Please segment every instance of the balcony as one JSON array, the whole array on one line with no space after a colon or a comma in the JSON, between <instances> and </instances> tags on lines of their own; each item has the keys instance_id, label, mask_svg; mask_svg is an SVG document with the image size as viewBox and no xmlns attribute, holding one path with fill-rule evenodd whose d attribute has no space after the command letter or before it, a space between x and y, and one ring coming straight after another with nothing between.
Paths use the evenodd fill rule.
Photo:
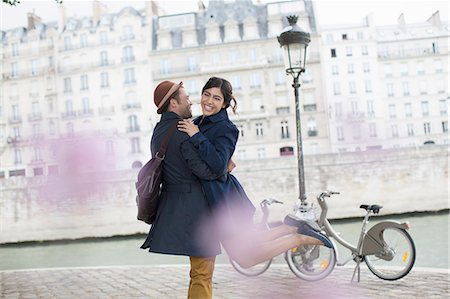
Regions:
<instances>
[{"instance_id":1,"label":"balcony","mask_svg":"<svg viewBox=\"0 0 450 299\"><path fill-rule=\"evenodd\" d=\"M317 105L315 104L306 104L302 106L304 107L303 108L305 112L317 111Z\"/></svg>"},{"instance_id":2,"label":"balcony","mask_svg":"<svg viewBox=\"0 0 450 299\"><path fill-rule=\"evenodd\" d=\"M354 113L349 113L347 114L347 118L348 120L361 121L365 119L365 113L363 112L352 112Z\"/></svg>"},{"instance_id":3,"label":"balcony","mask_svg":"<svg viewBox=\"0 0 450 299\"><path fill-rule=\"evenodd\" d=\"M409 49L406 49L402 51L382 51L378 53L378 58L381 59L392 59L410 57L422 57L428 55L444 55L446 51L440 51L436 49L435 48L434 52L432 48L413 48Z\"/></svg>"},{"instance_id":4,"label":"balcony","mask_svg":"<svg viewBox=\"0 0 450 299\"><path fill-rule=\"evenodd\" d=\"M317 130L308 130L307 134L308 134L309 137L316 137L318 134Z\"/></svg>"},{"instance_id":5,"label":"balcony","mask_svg":"<svg viewBox=\"0 0 450 299\"><path fill-rule=\"evenodd\" d=\"M112 105L111 107L103 107L99 108L99 111L98 109L100 115L110 115L114 113L115 109Z\"/></svg>"},{"instance_id":6,"label":"balcony","mask_svg":"<svg viewBox=\"0 0 450 299\"><path fill-rule=\"evenodd\" d=\"M77 113L78 116L93 116L94 114L94 113L93 109L81 109L83 110L79 110Z\"/></svg>"},{"instance_id":7,"label":"balcony","mask_svg":"<svg viewBox=\"0 0 450 299\"><path fill-rule=\"evenodd\" d=\"M140 127L136 125L136 126L131 127L127 127L127 133L135 132L139 132L140 131Z\"/></svg>"},{"instance_id":8,"label":"balcony","mask_svg":"<svg viewBox=\"0 0 450 299\"><path fill-rule=\"evenodd\" d=\"M66 119L71 119L76 117L76 112L74 111L68 111L61 113L61 118Z\"/></svg>"},{"instance_id":9,"label":"balcony","mask_svg":"<svg viewBox=\"0 0 450 299\"><path fill-rule=\"evenodd\" d=\"M14 124L21 123L22 121L22 120L21 116L17 116L19 115L15 116L9 117L9 122L10 124Z\"/></svg>"},{"instance_id":10,"label":"balcony","mask_svg":"<svg viewBox=\"0 0 450 299\"><path fill-rule=\"evenodd\" d=\"M32 113L28 115L28 120L31 121L38 121L42 120L42 113Z\"/></svg>"},{"instance_id":11,"label":"balcony","mask_svg":"<svg viewBox=\"0 0 450 299\"><path fill-rule=\"evenodd\" d=\"M121 62L124 63L130 63L135 61L135 56L124 56L126 57L122 57Z\"/></svg>"},{"instance_id":12,"label":"balcony","mask_svg":"<svg viewBox=\"0 0 450 299\"><path fill-rule=\"evenodd\" d=\"M139 103L129 103L122 105L122 110L124 110L139 109L141 108L141 104Z\"/></svg>"}]
</instances>

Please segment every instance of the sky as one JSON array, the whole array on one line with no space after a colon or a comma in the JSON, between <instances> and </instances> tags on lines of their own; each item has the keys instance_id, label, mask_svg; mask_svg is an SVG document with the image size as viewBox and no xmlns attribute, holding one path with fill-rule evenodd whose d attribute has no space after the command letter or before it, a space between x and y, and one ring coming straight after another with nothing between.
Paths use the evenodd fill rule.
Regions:
<instances>
[{"instance_id":1,"label":"sky","mask_svg":"<svg viewBox=\"0 0 450 299\"><path fill-rule=\"evenodd\" d=\"M449 21L448 12L450 9L450 1L422 0L394 0L390 1L378 0L348 0L344 1L330 0L318 0L314 1L319 27L322 25L343 24L359 24L366 15L373 13L375 25L379 26L396 24L396 20L403 12L407 23L425 22L436 10L440 10L441 20ZM57 5L53 0L49 1L33 1L21 0L21 3L14 7L9 6L5 4L1 3L1 30L6 30L18 27L26 27L27 21L26 14L33 11L42 18L43 22L57 21ZM197 0L162 0L157 1L167 14L178 13L197 10ZM91 11L92 1L86 1L64 0L63 2L66 8L67 17L77 16L78 17L91 15ZM131 5L138 9L144 8L144 1L100 1L106 4L110 12L118 12L121 8ZM277 0L252 0L265 3L268 2L277 2ZM208 0L202 0L207 6Z\"/></svg>"}]
</instances>

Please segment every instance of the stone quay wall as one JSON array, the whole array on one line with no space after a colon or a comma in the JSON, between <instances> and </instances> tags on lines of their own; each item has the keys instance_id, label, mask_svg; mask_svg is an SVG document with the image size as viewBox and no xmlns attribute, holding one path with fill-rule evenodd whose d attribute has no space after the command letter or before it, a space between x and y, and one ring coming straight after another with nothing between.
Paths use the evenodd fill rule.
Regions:
<instances>
[{"instance_id":1,"label":"stone quay wall","mask_svg":"<svg viewBox=\"0 0 450 299\"><path fill-rule=\"evenodd\" d=\"M134 182L137 174L136 169L99 175L54 177L19 177L0 180L0 243L104 237L148 232L149 226L136 220L136 210ZM364 216L363 210L359 209L360 204L379 204L383 205L380 215L396 214L423 211L433 211L449 209L449 184L448 175L449 147L432 145L417 148L351 153L305 156L305 178L308 203L316 203L315 197L323 190L334 190L342 193L329 199L329 218L335 219ZM249 196L256 205L264 198L276 198L285 204L271 206L271 220L278 220L291 211L298 198L297 156L291 156L272 159L236 161L237 165L233 173L241 182Z\"/></svg>"}]
</instances>

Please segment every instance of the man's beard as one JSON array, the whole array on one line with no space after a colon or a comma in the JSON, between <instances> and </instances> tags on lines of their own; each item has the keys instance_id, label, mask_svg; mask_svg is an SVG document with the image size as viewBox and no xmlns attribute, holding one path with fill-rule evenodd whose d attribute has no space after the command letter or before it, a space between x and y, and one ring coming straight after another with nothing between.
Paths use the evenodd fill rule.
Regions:
<instances>
[{"instance_id":1,"label":"man's beard","mask_svg":"<svg viewBox=\"0 0 450 299\"><path fill-rule=\"evenodd\" d=\"M191 118L192 116L192 111L188 108L186 108L184 112L182 117L185 119Z\"/></svg>"}]
</instances>

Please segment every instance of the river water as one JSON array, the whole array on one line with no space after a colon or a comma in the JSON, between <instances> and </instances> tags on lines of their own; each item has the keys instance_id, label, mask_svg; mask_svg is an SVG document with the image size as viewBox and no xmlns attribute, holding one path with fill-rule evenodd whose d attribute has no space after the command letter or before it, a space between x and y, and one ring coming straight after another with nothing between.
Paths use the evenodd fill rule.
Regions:
<instances>
[{"instance_id":1,"label":"river water","mask_svg":"<svg viewBox=\"0 0 450 299\"><path fill-rule=\"evenodd\" d=\"M0 270L67 267L138 265L183 264L189 263L187 257L155 254L150 254L146 251L139 248L146 236L130 236L101 239L77 241L52 242L24 244L9 244L0 246ZM415 267L448 268L450 256L449 251L449 211L436 213L422 213L371 218L370 226L384 219L394 219L401 222L409 221L411 225L410 233L415 243L417 254ZM348 241L353 244L357 242L361 226L362 217L357 219L332 221L333 227ZM347 250L338 247L341 260L346 260L349 255ZM223 254L217 258L217 263L228 263L227 256ZM278 263L284 263L284 259L280 256L274 260Z\"/></svg>"}]
</instances>

